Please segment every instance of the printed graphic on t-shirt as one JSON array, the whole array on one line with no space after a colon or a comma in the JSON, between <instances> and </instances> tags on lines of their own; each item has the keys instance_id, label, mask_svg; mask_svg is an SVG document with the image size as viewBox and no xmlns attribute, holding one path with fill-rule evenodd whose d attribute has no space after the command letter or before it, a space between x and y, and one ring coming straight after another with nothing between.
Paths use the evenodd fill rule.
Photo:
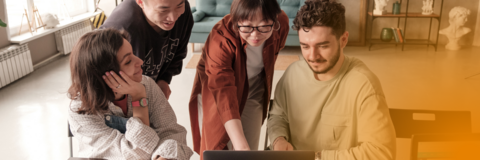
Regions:
<instances>
[{"instance_id":1,"label":"printed graphic on t-shirt","mask_svg":"<svg viewBox=\"0 0 480 160\"><path fill-rule=\"evenodd\" d=\"M175 53L177 46L178 48L179 42L179 38L177 38L173 39L169 38L168 42L164 44L160 51L160 54L154 52L154 48L150 49L144 59L145 59L144 63L142 66L143 72L144 70L144 75L146 75L156 80L164 64L169 63L173 60ZM157 55L159 59L159 60L154 58L156 58ZM166 67L165 69L162 70L166 70Z\"/></svg>"},{"instance_id":2,"label":"printed graphic on t-shirt","mask_svg":"<svg viewBox=\"0 0 480 160\"><path fill-rule=\"evenodd\" d=\"M173 39L168 38L170 39L169 44L171 45L170 48L170 52L168 52L168 45L164 45L162 49L162 55L163 55L167 56L165 58L165 63L168 63L173 60L173 58L175 54L171 51L175 49L174 48L178 47L179 43L179 38ZM163 53L169 53L168 55Z\"/></svg>"}]
</instances>

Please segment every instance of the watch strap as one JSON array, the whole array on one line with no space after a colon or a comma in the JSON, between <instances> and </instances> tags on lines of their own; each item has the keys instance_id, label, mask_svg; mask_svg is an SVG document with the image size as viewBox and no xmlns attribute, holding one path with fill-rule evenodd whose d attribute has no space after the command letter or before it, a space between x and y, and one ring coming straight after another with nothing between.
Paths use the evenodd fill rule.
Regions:
<instances>
[{"instance_id":1,"label":"watch strap","mask_svg":"<svg viewBox=\"0 0 480 160\"><path fill-rule=\"evenodd\" d=\"M132 101L131 103L133 108L134 107L147 107L148 105L148 100L147 98L143 98L138 101Z\"/></svg>"},{"instance_id":2,"label":"watch strap","mask_svg":"<svg viewBox=\"0 0 480 160\"><path fill-rule=\"evenodd\" d=\"M132 101L131 105L132 103L132 107L140 107L140 101Z\"/></svg>"}]
</instances>

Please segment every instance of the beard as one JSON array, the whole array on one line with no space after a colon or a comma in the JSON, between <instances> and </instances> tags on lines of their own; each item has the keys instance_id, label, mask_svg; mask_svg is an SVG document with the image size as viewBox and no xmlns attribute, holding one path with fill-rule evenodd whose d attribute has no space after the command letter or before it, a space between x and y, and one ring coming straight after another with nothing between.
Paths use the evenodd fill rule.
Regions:
<instances>
[{"instance_id":1,"label":"beard","mask_svg":"<svg viewBox=\"0 0 480 160\"><path fill-rule=\"evenodd\" d=\"M307 63L312 71L316 74L324 74L331 70L337 63L339 59L340 55L340 43L336 52L332 58L328 60L324 59L307 60L305 57L304 59ZM322 63L320 62L326 63L329 65L323 69L319 69L317 70L312 67L308 62L313 62Z\"/></svg>"}]
</instances>

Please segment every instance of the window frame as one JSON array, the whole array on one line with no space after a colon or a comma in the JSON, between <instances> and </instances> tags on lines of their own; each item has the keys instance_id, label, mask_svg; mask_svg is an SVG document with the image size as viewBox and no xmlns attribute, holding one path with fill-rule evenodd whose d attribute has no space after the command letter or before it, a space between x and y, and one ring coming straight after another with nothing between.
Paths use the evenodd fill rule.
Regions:
<instances>
[{"instance_id":1,"label":"window frame","mask_svg":"<svg viewBox=\"0 0 480 160\"><path fill-rule=\"evenodd\" d=\"M8 8L6 0L3 0L3 1L5 8L5 20L8 25L7 30L7 34L9 41L10 41L12 37L14 37L29 33L28 28L28 24L27 20L23 17L19 18L23 18L22 25L22 32L21 30L19 34L20 24L11 24L9 20ZM80 9L79 12L76 12L72 14L68 13L70 17L62 20L60 22L68 20L73 18L73 17L81 15L87 13L93 13L95 7L94 3L99 0L81 0L84 4L85 8L84 9ZM15 0L18 1L24 1L27 5L27 11L28 17L31 21L34 15L33 12L34 0ZM70 0L73 1L80 1L78 0ZM42 13L40 12L40 14L44 14ZM42 30L44 29L39 29Z\"/></svg>"}]
</instances>

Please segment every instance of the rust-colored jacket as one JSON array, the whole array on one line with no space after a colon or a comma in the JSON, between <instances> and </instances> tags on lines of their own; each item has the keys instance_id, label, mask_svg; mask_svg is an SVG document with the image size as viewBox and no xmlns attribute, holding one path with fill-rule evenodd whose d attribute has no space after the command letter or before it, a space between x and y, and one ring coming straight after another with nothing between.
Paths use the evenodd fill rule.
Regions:
<instances>
[{"instance_id":1,"label":"rust-colored jacket","mask_svg":"<svg viewBox=\"0 0 480 160\"><path fill-rule=\"evenodd\" d=\"M224 124L231 119L240 119L248 94L249 88L246 65L246 52L247 42L238 35L238 31L232 29L231 15L227 15L215 25L209 35L202 52L201 58L198 64L192 93L189 104L189 108L193 139L194 146L194 150L201 155L203 160L203 150L223 150L230 140L224 127ZM278 23L274 26L272 36L265 41L263 52L264 71L260 74L265 74L264 83L265 89L263 109L263 117L262 124L266 116L271 92L275 61L280 50L284 48L289 29L289 23L287 15L282 11L277 18L281 26L277 31ZM200 136L200 129L198 125L198 101L197 97L200 92L202 96L203 122L202 136Z\"/></svg>"}]
</instances>

